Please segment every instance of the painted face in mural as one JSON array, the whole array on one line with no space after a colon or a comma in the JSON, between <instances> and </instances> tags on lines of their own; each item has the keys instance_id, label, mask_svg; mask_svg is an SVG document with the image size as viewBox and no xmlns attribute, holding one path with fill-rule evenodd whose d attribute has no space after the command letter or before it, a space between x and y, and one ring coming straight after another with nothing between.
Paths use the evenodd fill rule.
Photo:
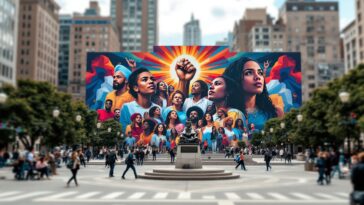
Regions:
<instances>
[{"instance_id":1,"label":"painted face in mural","mask_svg":"<svg viewBox=\"0 0 364 205\"><path fill-rule=\"evenodd\" d=\"M143 72L139 74L137 82L137 86L134 86L134 91L139 93L141 94L145 94L150 95L154 94L155 90L155 83L154 85L155 80L153 76L150 72Z\"/></svg>"},{"instance_id":2,"label":"painted face in mural","mask_svg":"<svg viewBox=\"0 0 364 205\"><path fill-rule=\"evenodd\" d=\"M123 89L126 83L126 79L122 73L121 71L118 71L114 73L113 80L113 89L115 90L119 90Z\"/></svg>"},{"instance_id":3,"label":"painted face in mural","mask_svg":"<svg viewBox=\"0 0 364 205\"><path fill-rule=\"evenodd\" d=\"M161 113L159 108L156 108L154 112L155 117L156 116L160 116Z\"/></svg>"},{"instance_id":4,"label":"painted face in mural","mask_svg":"<svg viewBox=\"0 0 364 205\"><path fill-rule=\"evenodd\" d=\"M159 82L158 85L158 89L161 91L167 91L167 85L163 82Z\"/></svg>"},{"instance_id":5,"label":"painted face in mural","mask_svg":"<svg viewBox=\"0 0 364 205\"><path fill-rule=\"evenodd\" d=\"M111 100L106 100L105 105L105 110L110 110L112 106L112 104L113 104Z\"/></svg>"},{"instance_id":6,"label":"painted face in mural","mask_svg":"<svg viewBox=\"0 0 364 205\"><path fill-rule=\"evenodd\" d=\"M191 122L195 123L196 121L197 123L198 117L198 112L196 111L192 111L190 114L189 119L190 117Z\"/></svg>"},{"instance_id":7,"label":"painted face in mural","mask_svg":"<svg viewBox=\"0 0 364 205\"><path fill-rule=\"evenodd\" d=\"M144 122L143 125L143 130L149 130L149 126L148 122Z\"/></svg>"},{"instance_id":8,"label":"painted face in mural","mask_svg":"<svg viewBox=\"0 0 364 205\"><path fill-rule=\"evenodd\" d=\"M115 112L115 118L120 118L120 109L115 109L114 114Z\"/></svg>"},{"instance_id":9,"label":"painted face in mural","mask_svg":"<svg viewBox=\"0 0 364 205\"><path fill-rule=\"evenodd\" d=\"M220 77L217 78L216 78L212 81L208 94L208 99L214 101L215 101L219 99L223 99L225 98L225 94L226 84L224 79Z\"/></svg>"},{"instance_id":10,"label":"painted face in mural","mask_svg":"<svg viewBox=\"0 0 364 205\"><path fill-rule=\"evenodd\" d=\"M192 89L191 94L193 95L197 95L201 93L201 86L199 82L194 82L192 85Z\"/></svg>"},{"instance_id":11,"label":"painted face in mural","mask_svg":"<svg viewBox=\"0 0 364 205\"><path fill-rule=\"evenodd\" d=\"M213 119L212 118L211 114L207 113L206 112L205 119L208 123L209 122Z\"/></svg>"},{"instance_id":12,"label":"painted face in mural","mask_svg":"<svg viewBox=\"0 0 364 205\"><path fill-rule=\"evenodd\" d=\"M142 119L141 115L137 115L135 119L136 124L137 123L141 123Z\"/></svg>"},{"instance_id":13,"label":"painted face in mural","mask_svg":"<svg viewBox=\"0 0 364 205\"><path fill-rule=\"evenodd\" d=\"M171 93L174 92L174 86L173 85L169 85L168 87L168 91Z\"/></svg>"},{"instance_id":14,"label":"painted face in mural","mask_svg":"<svg viewBox=\"0 0 364 205\"><path fill-rule=\"evenodd\" d=\"M174 105L181 105L182 103L183 97L180 93L176 93L173 97L172 102Z\"/></svg>"},{"instance_id":15,"label":"painted face in mural","mask_svg":"<svg viewBox=\"0 0 364 205\"><path fill-rule=\"evenodd\" d=\"M158 127L158 132L162 133L164 128L163 129L163 125L161 123Z\"/></svg>"},{"instance_id":16,"label":"painted face in mural","mask_svg":"<svg viewBox=\"0 0 364 205\"><path fill-rule=\"evenodd\" d=\"M176 111L172 111L170 117L171 119L175 119L176 120L177 119L177 115Z\"/></svg>"},{"instance_id":17,"label":"painted face in mural","mask_svg":"<svg viewBox=\"0 0 364 205\"><path fill-rule=\"evenodd\" d=\"M264 84L263 70L262 70L257 62L253 61L249 61L244 64L242 76L242 87L243 89L246 93L254 95L255 94L259 94L263 92Z\"/></svg>"}]
</instances>

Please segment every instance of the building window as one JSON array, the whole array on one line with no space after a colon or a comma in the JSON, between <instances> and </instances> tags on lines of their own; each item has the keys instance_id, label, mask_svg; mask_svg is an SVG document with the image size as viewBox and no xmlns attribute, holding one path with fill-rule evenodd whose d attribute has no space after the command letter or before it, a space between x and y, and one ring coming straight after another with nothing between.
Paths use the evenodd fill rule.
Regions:
<instances>
[{"instance_id":1,"label":"building window","mask_svg":"<svg viewBox=\"0 0 364 205\"><path fill-rule=\"evenodd\" d=\"M361 13L358 13L357 18L360 23L361 20Z\"/></svg>"},{"instance_id":2,"label":"building window","mask_svg":"<svg viewBox=\"0 0 364 205\"><path fill-rule=\"evenodd\" d=\"M314 89L315 88L315 84L309 84L309 88Z\"/></svg>"}]
</instances>

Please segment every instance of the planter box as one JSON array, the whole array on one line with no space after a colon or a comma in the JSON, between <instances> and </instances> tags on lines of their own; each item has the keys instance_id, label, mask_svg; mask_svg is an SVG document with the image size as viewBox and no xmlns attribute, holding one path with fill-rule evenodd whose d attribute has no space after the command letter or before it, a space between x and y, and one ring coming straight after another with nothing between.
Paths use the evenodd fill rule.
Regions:
<instances>
[{"instance_id":1,"label":"planter box","mask_svg":"<svg viewBox=\"0 0 364 205\"><path fill-rule=\"evenodd\" d=\"M315 163L311 162L306 162L305 165L305 171L315 171Z\"/></svg>"}]
</instances>

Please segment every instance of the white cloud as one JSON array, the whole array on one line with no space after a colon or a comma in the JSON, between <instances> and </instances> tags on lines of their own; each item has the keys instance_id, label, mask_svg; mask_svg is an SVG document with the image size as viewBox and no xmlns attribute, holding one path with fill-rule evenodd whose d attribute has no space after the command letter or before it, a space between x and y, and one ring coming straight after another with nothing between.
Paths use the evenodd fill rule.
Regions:
<instances>
[{"instance_id":1,"label":"white cloud","mask_svg":"<svg viewBox=\"0 0 364 205\"><path fill-rule=\"evenodd\" d=\"M75 12L84 13L84 12L89 6L89 4L90 0L56 0L56 1L59 5L61 8L60 13L63 14L72 14ZM101 15L105 16L109 16L110 14L110 0L98 0L100 8L101 8Z\"/></svg>"},{"instance_id":2,"label":"white cloud","mask_svg":"<svg viewBox=\"0 0 364 205\"><path fill-rule=\"evenodd\" d=\"M203 36L206 35L218 34L222 32L226 33L232 30L235 22L242 18L243 15L246 8L267 8L267 12L277 17L278 10L274 5L274 0L232 0L228 1L214 0L159 0L159 29L161 35L168 34L175 34L183 32L183 25L191 19L191 15L193 12L195 19L200 20L200 26Z\"/></svg>"}]
</instances>

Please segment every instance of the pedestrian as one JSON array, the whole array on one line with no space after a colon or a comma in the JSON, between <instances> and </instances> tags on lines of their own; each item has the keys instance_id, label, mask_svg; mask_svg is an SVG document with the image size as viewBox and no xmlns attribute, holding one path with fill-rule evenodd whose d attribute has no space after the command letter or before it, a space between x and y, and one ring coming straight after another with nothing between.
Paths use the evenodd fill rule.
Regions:
<instances>
[{"instance_id":1,"label":"pedestrian","mask_svg":"<svg viewBox=\"0 0 364 205\"><path fill-rule=\"evenodd\" d=\"M282 147L279 152L279 154L282 162L284 155L284 150Z\"/></svg>"},{"instance_id":2,"label":"pedestrian","mask_svg":"<svg viewBox=\"0 0 364 205\"><path fill-rule=\"evenodd\" d=\"M80 169L80 161L78 155L78 154L75 150L72 154L71 158L66 167L70 169L72 173L72 177L68 180L67 185L68 188L70 186L70 182L73 180L75 181L75 185L78 186L77 180L76 176L77 177L78 170Z\"/></svg>"},{"instance_id":3,"label":"pedestrian","mask_svg":"<svg viewBox=\"0 0 364 205\"><path fill-rule=\"evenodd\" d=\"M88 148L85 153L86 157L86 159L87 163L89 163L91 156L91 152L89 148Z\"/></svg>"},{"instance_id":4,"label":"pedestrian","mask_svg":"<svg viewBox=\"0 0 364 205\"><path fill-rule=\"evenodd\" d=\"M139 151L139 163L142 167L144 160L145 156L145 152L148 151L143 148L142 147Z\"/></svg>"},{"instance_id":5,"label":"pedestrian","mask_svg":"<svg viewBox=\"0 0 364 205\"><path fill-rule=\"evenodd\" d=\"M117 161L117 157L115 152L114 150L110 150L110 152L107 158L110 169L109 173L109 177L114 177L113 172L114 174L114 169L116 161Z\"/></svg>"},{"instance_id":6,"label":"pedestrian","mask_svg":"<svg viewBox=\"0 0 364 205\"><path fill-rule=\"evenodd\" d=\"M125 160L125 164L127 165L125 171L124 170L122 177L120 178L125 179L125 175L129 169L130 168L132 169L134 173L135 179L137 179L137 175L134 165L134 160L132 152L130 152Z\"/></svg>"},{"instance_id":7,"label":"pedestrian","mask_svg":"<svg viewBox=\"0 0 364 205\"><path fill-rule=\"evenodd\" d=\"M85 168L86 166L86 162L84 154L82 150L83 149L79 149L78 151L78 155L80 160L80 164L84 166Z\"/></svg>"},{"instance_id":8,"label":"pedestrian","mask_svg":"<svg viewBox=\"0 0 364 205\"><path fill-rule=\"evenodd\" d=\"M353 185L353 191L350 195L350 199L351 203L349 204L355 204L364 205L364 182L363 178L364 174L364 152L362 152L358 154L358 162L357 164L353 166L351 173L351 181Z\"/></svg>"},{"instance_id":9,"label":"pedestrian","mask_svg":"<svg viewBox=\"0 0 364 205\"><path fill-rule=\"evenodd\" d=\"M240 151L240 155L238 163L236 167L235 168L236 170L239 166L240 165L241 165L241 169L244 169L246 172L246 170L244 162L245 157L244 156L244 152L242 151Z\"/></svg>"},{"instance_id":10,"label":"pedestrian","mask_svg":"<svg viewBox=\"0 0 364 205\"><path fill-rule=\"evenodd\" d=\"M152 160L155 161L156 160L156 156L158 148L154 145L152 147L152 158L153 156Z\"/></svg>"},{"instance_id":11,"label":"pedestrian","mask_svg":"<svg viewBox=\"0 0 364 205\"><path fill-rule=\"evenodd\" d=\"M319 178L318 176L317 182L318 184L323 185L325 170L326 166L324 157L324 153L323 152L319 152L318 155L317 162L316 160L316 165L315 165L317 169Z\"/></svg>"},{"instance_id":12,"label":"pedestrian","mask_svg":"<svg viewBox=\"0 0 364 205\"><path fill-rule=\"evenodd\" d=\"M292 155L290 150L288 150L286 154L285 161L285 165L288 161L288 164L291 164L291 161Z\"/></svg>"},{"instance_id":13,"label":"pedestrian","mask_svg":"<svg viewBox=\"0 0 364 205\"><path fill-rule=\"evenodd\" d=\"M270 170L272 170L272 168L270 164L271 158L272 160L272 155L269 149L267 149L264 155L264 160L266 164L266 171L268 171L270 167Z\"/></svg>"},{"instance_id":14,"label":"pedestrian","mask_svg":"<svg viewBox=\"0 0 364 205\"><path fill-rule=\"evenodd\" d=\"M50 179L49 176L48 163L46 162L44 157L42 156L38 161L37 159L36 165L36 169L40 174L40 178L38 179L43 179L43 176L46 175L47 179Z\"/></svg>"}]
</instances>

